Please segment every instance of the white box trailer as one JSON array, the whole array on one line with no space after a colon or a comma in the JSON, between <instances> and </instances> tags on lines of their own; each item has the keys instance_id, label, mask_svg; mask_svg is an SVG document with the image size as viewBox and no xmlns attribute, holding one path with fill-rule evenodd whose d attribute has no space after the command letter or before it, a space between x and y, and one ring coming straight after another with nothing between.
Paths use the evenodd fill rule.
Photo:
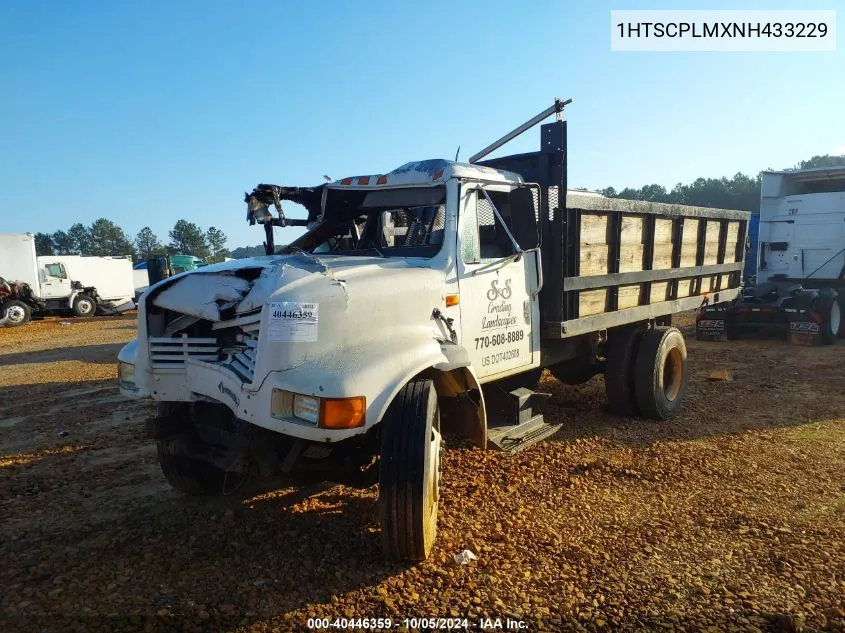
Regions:
<instances>
[{"instance_id":1,"label":"white box trailer","mask_svg":"<svg viewBox=\"0 0 845 633\"><path fill-rule=\"evenodd\" d=\"M4 234L0 233L0 276L9 281L16 281L28 284L34 289L38 288L39 284L38 265L35 253L35 244L34 237L31 233Z\"/></svg>"},{"instance_id":2,"label":"white box trailer","mask_svg":"<svg viewBox=\"0 0 845 633\"><path fill-rule=\"evenodd\" d=\"M69 311L78 316L90 316L96 313L119 313L134 308L135 290L131 259L127 257L65 256L36 256L34 235L27 233L0 234L0 286L0 324L9 326L22 325L29 321L32 312L62 312Z\"/></svg>"},{"instance_id":3,"label":"white box trailer","mask_svg":"<svg viewBox=\"0 0 845 633\"><path fill-rule=\"evenodd\" d=\"M842 333L841 315L845 305L845 166L763 172L761 179L761 198L755 285L745 291L742 298L729 305L707 306L701 311L697 329L698 339L734 338L750 330L782 330L788 332L791 342L805 344L833 344Z\"/></svg>"}]
</instances>

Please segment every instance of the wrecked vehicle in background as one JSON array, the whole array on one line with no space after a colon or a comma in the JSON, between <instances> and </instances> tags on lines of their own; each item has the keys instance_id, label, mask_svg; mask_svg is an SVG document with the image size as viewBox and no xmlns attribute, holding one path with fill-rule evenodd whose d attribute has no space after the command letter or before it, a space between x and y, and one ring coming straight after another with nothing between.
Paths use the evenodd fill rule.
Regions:
<instances>
[{"instance_id":1,"label":"wrecked vehicle in background","mask_svg":"<svg viewBox=\"0 0 845 633\"><path fill-rule=\"evenodd\" d=\"M92 316L97 313L116 314L134 309L134 289L131 258L127 257L62 255L37 256L34 235L30 233L0 233L0 274L6 281L0 289L0 324L9 327L21 326L29 322L33 313L70 313L79 317Z\"/></svg>"},{"instance_id":2,"label":"wrecked vehicle in background","mask_svg":"<svg viewBox=\"0 0 845 633\"><path fill-rule=\"evenodd\" d=\"M28 284L23 282L9 281L0 276L0 326L14 327L26 324L29 320L31 312L31 306L40 304Z\"/></svg>"},{"instance_id":3,"label":"wrecked vehicle in background","mask_svg":"<svg viewBox=\"0 0 845 633\"><path fill-rule=\"evenodd\" d=\"M443 432L464 436L480 447L517 451L553 434L561 425L547 423L538 409L544 395L535 392L543 367L570 385L604 372L610 408L621 414L667 419L679 411L686 388L686 351L682 334L666 322L672 313L698 307L707 293L727 300L738 296L749 213L612 199L567 190L565 101L556 104L465 163L435 160L408 163L388 173L347 178L312 188L260 185L246 197L249 222L264 225L266 256L207 266L154 284L139 300L138 337L119 352L119 387L125 396L159 401L158 416L149 424L164 475L175 488L194 495L232 492L253 473L314 477L362 487L378 483L383 541L387 555L404 560L424 560L435 541ZM558 121L542 126L542 150L478 163L480 158L554 113ZM275 255L273 228L305 225L309 230ZM282 214L282 200L304 205L308 218L292 220Z\"/></svg>"}]
</instances>

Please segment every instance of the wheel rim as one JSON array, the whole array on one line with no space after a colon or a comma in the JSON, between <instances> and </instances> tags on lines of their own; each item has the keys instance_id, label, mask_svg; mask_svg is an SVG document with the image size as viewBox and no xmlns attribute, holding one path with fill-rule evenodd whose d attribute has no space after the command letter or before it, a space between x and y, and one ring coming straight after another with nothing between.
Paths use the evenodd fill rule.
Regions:
<instances>
[{"instance_id":1,"label":"wheel rim","mask_svg":"<svg viewBox=\"0 0 845 633\"><path fill-rule=\"evenodd\" d=\"M429 445L429 458L427 466L427 477L424 504L424 513L425 519L424 530L426 549L433 541L436 530L437 514L439 502L439 493L441 474L441 453L442 439L439 429L439 411L433 423Z\"/></svg>"},{"instance_id":2,"label":"wheel rim","mask_svg":"<svg viewBox=\"0 0 845 633\"><path fill-rule=\"evenodd\" d=\"M841 315L840 306L838 301L833 301L831 306L829 322L829 326L832 334L834 335L838 335L840 331L841 319Z\"/></svg>"},{"instance_id":3,"label":"wheel rim","mask_svg":"<svg viewBox=\"0 0 845 633\"><path fill-rule=\"evenodd\" d=\"M25 310L21 306L15 305L7 307L5 315L7 320L12 323L22 323L25 319Z\"/></svg>"},{"instance_id":4,"label":"wheel rim","mask_svg":"<svg viewBox=\"0 0 845 633\"><path fill-rule=\"evenodd\" d=\"M674 347L668 353L664 362L662 381L664 394L669 401L674 401L677 397L681 387L683 372L683 360L680 348Z\"/></svg>"},{"instance_id":5,"label":"wheel rim","mask_svg":"<svg viewBox=\"0 0 845 633\"><path fill-rule=\"evenodd\" d=\"M80 312L85 313L89 313L92 307L92 303L85 299L83 299L78 301L77 305Z\"/></svg>"}]
</instances>

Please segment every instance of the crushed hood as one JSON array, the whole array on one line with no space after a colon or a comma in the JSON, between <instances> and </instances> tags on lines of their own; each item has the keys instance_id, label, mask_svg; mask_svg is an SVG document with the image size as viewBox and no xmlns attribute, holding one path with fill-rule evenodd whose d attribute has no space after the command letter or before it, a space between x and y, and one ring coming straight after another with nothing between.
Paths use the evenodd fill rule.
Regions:
<instances>
[{"instance_id":1,"label":"crushed hood","mask_svg":"<svg viewBox=\"0 0 845 633\"><path fill-rule=\"evenodd\" d=\"M347 283L354 284L356 279L372 279L414 268L418 270L424 266L414 266L413 260L364 256L320 256L301 253L256 257L206 266L163 281L152 288L151 303L158 307L216 322L223 320L221 312L234 308L235 314L240 316L259 312L265 303L278 293L296 289L319 276L346 293Z\"/></svg>"}]
</instances>

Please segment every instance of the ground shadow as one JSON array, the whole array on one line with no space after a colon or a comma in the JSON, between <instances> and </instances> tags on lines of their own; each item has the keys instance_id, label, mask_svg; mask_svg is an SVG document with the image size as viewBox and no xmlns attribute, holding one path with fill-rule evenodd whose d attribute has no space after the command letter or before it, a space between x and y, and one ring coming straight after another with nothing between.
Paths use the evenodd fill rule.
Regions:
<instances>
[{"instance_id":1,"label":"ground shadow","mask_svg":"<svg viewBox=\"0 0 845 633\"><path fill-rule=\"evenodd\" d=\"M215 630L296 610L308 603L330 602L334 596L379 583L404 568L383 560L373 495L334 494L321 485L294 487L285 494L253 499L244 492L224 498L189 498L166 489L110 509L111 517L99 522L56 515L12 541L5 539L0 548L4 563L0 586L20 585L34 588L34 599L15 619L35 631L69 630L67 624L79 621L106 626L142 624L143 617L165 610L172 623L196 622ZM58 454L32 467L32 479L39 481L37 471L52 469L73 471L79 455ZM80 604L89 604L92 593L102 593L102 614L114 611L116 618L86 618L73 601L77 591ZM4 480L0 485L4 498L19 496L22 490ZM56 585L58 577L66 590L59 600L44 599ZM102 497L102 503L110 504L115 487L89 491ZM47 491L28 487L23 490L33 499ZM161 543L166 543L167 558L158 554ZM174 584L162 585L164 578Z\"/></svg>"},{"instance_id":2,"label":"ground shadow","mask_svg":"<svg viewBox=\"0 0 845 633\"><path fill-rule=\"evenodd\" d=\"M380 582L404 568L386 561L382 555L375 492L337 489L327 484L299 484L282 479L254 484L224 498L190 498L171 490L158 467L154 443L145 437L143 422L153 409L149 402L120 401L114 381L39 384L40 392L33 395L29 386L0 388L0 408L13 401L19 404L11 413L20 419L0 434L0 498L5 506L0 531L0 630L64 631L69 630L137 630L149 625L144 618L165 610L173 626L195 623L202 630L224 631L241 622L266 619ZM66 411L44 412L51 406L60 407L64 399ZM56 435L57 423L70 431L65 435ZM85 616L85 606L100 616Z\"/></svg>"}]
</instances>

